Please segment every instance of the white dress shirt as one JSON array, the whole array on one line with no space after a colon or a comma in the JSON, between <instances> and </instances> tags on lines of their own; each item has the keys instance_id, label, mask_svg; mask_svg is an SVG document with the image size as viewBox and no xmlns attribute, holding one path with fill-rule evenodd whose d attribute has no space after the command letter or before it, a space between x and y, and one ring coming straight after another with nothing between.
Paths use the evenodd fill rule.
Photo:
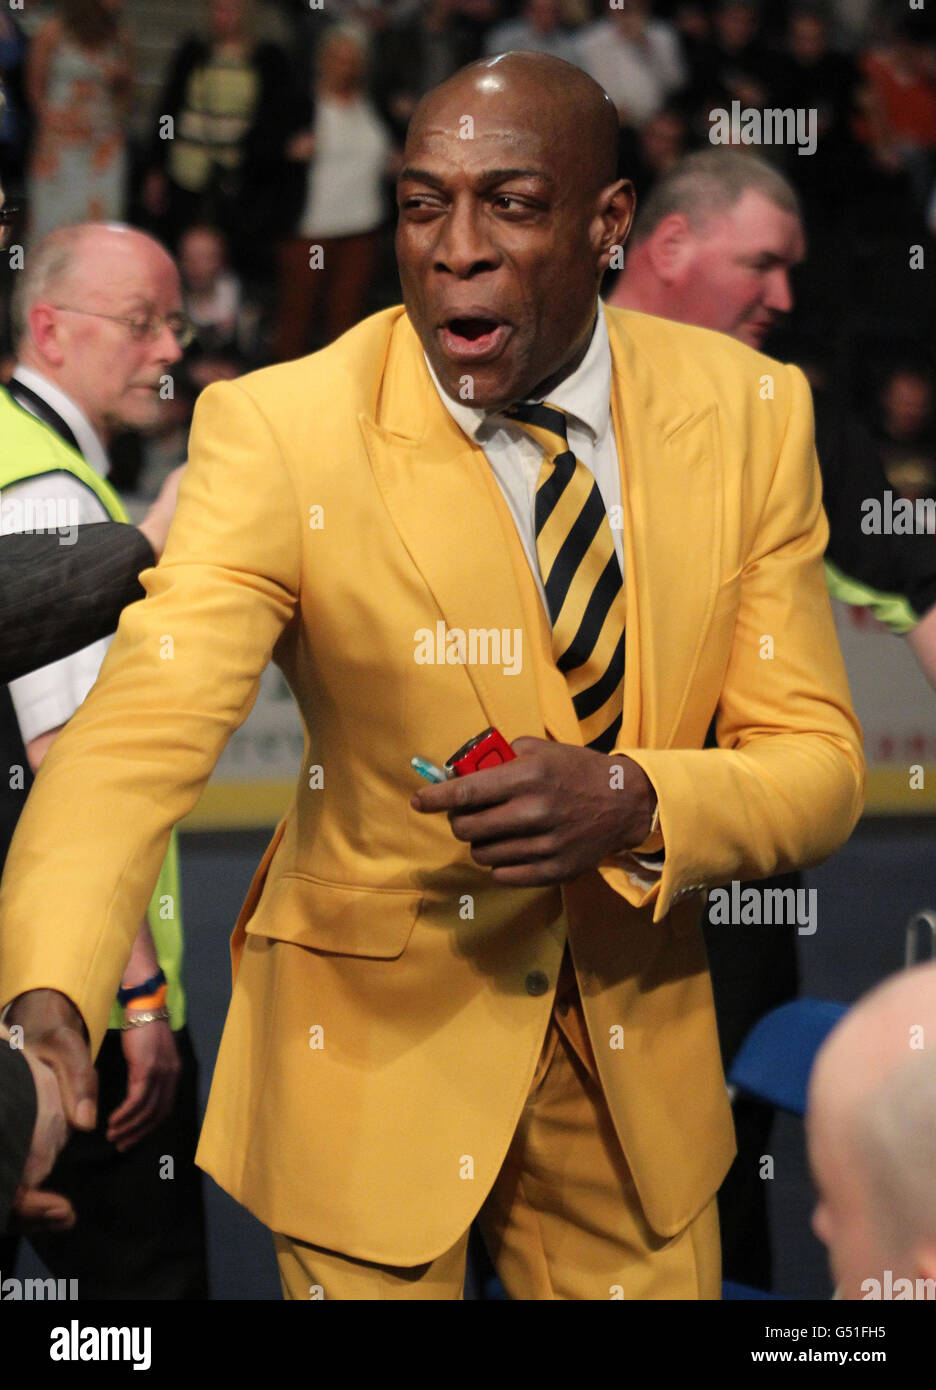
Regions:
<instances>
[{"instance_id":1,"label":"white dress shirt","mask_svg":"<svg viewBox=\"0 0 936 1390\"><path fill-rule=\"evenodd\" d=\"M611 354L606 323L600 307L589 346L580 366L549 394L549 401L568 413L567 429L569 446L577 458L594 475L605 505L622 574L624 570L623 540L620 522L622 504L619 461L611 414ZM510 509L544 605L546 601L535 543L535 493L543 458L542 450L522 426L502 415L453 400L443 390L427 358L427 367L443 403L459 427L482 447Z\"/></svg>"},{"instance_id":2,"label":"white dress shirt","mask_svg":"<svg viewBox=\"0 0 936 1390\"><path fill-rule=\"evenodd\" d=\"M8 684L24 745L70 719L93 686L112 638L108 636L61 660L46 665ZM109 514L92 491L72 475L58 470L12 484L2 490L4 504L12 500L48 503L63 508L58 515L67 516L68 524L78 525L109 520ZM13 378L37 393L58 413L71 430L87 463L103 478L109 473L109 463L104 445L80 407L57 386L29 367L17 365ZM7 534L23 530L24 509L4 506L0 518L0 533Z\"/></svg>"}]
</instances>

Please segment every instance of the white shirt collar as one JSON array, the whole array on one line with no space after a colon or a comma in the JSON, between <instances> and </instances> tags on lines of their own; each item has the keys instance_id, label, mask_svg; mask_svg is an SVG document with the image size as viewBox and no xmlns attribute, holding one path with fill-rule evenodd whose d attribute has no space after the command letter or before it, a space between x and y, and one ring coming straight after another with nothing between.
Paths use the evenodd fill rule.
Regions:
<instances>
[{"instance_id":1,"label":"white shirt collar","mask_svg":"<svg viewBox=\"0 0 936 1390\"><path fill-rule=\"evenodd\" d=\"M107 452L102 441L85 414L73 399L39 372L18 362L12 376L35 392L54 410L58 413L71 430L87 463L103 478L107 478L110 468Z\"/></svg>"},{"instance_id":2,"label":"white shirt collar","mask_svg":"<svg viewBox=\"0 0 936 1390\"><path fill-rule=\"evenodd\" d=\"M606 321L599 302L594 328L587 352L578 368L549 394L549 400L586 427L597 441L606 428L610 406L611 376L611 354ZM496 423L502 418L498 412L489 412L451 398L443 389L428 358L424 353L428 371L444 405L461 429L472 438L476 438L480 429L489 421Z\"/></svg>"}]
</instances>

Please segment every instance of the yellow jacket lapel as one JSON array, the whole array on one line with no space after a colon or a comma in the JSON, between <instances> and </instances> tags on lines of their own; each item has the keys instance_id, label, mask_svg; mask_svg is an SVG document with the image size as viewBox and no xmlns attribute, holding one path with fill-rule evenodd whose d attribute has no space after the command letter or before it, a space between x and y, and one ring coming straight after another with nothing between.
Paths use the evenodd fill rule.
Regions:
<instances>
[{"instance_id":1,"label":"yellow jacket lapel","mask_svg":"<svg viewBox=\"0 0 936 1390\"><path fill-rule=\"evenodd\" d=\"M612 407L621 471L628 615L627 670L623 726L619 746L667 747L675 735L703 645L718 586L722 519L721 468L716 439L714 406L696 409L674 389L658 366L636 349L618 317L606 312L612 355Z\"/></svg>"},{"instance_id":2,"label":"yellow jacket lapel","mask_svg":"<svg viewBox=\"0 0 936 1390\"><path fill-rule=\"evenodd\" d=\"M490 471L482 450L464 435L443 405L427 371L418 338L406 319L401 318L393 334L379 418L359 417L375 479L392 522L435 599L448 633L481 634L494 631L523 634L519 669L514 675L482 655L492 650L481 638L474 647L466 642L464 667L488 718L509 740L530 733L543 735L523 607L512 564L503 542L501 525L485 475ZM478 730L465 730L466 738Z\"/></svg>"}]
</instances>

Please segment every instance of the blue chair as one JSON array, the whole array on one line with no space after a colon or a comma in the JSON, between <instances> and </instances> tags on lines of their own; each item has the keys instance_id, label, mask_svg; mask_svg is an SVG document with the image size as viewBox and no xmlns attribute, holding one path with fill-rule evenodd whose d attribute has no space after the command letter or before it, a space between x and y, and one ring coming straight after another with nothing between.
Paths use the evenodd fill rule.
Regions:
<instances>
[{"instance_id":1,"label":"blue chair","mask_svg":"<svg viewBox=\"0 0 936 1390\"><path fill-rule=\"evenodd\" d=\"M731 1065L728 1077L729 1086L734 1093L742 1093L798 1116L805 1114L808 1083L816 1053L830 1032L848 1010L846 1004L807 998L800 998L779 1006L760 1019L750 1031Z\"/></svg>"},{"instance_id":2,"label":"blue chair","mask_svg":"<svg viewBox=\"0 0 936 1390\"><path fill-rule=\"evenodd\" d=\"M816 1054L828 1035L847 1011L847 1006L836 1002L807 998L799 998L779 1006L758 1020L746 1037L729 1070L728 1083L732 1096L743 1094L800 1117L805 1115L809 1080ZM722 1291L723 1301L784 1300L784 1296L724 1280Z\"/></svg>"}]
</instances>

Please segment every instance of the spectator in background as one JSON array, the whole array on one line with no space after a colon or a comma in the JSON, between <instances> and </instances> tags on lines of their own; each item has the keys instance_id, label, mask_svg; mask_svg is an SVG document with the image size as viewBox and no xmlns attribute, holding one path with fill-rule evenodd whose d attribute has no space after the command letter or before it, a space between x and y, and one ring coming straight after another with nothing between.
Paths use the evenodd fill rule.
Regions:
<instances>
[{"instance_id":1,"label":"spectator in background","mask_svg":"<svg viewBox=\"0 0 936 1390\"><path fill-rule=\"evenodd\" d=\"M314 127L294 135L288 146L289 156L307 169L306 200L293 232L279 247L278 303L273 339L274 361L283 361L303 354L315 318L320 320L322 346L347 330L362 317L380 260L380 227L387 215L383 193L383 179L390 174L393 157L390 135L366 92L366 44L359 31L335 27L325 35L318 49Z\"/></svg>"},{"instance_id":2,"label":"spectator in background","mask_svg":"<svg viewBox=\"0 0 936 1390\"><path fill-rule=\"evenodd\" d=\"M759 109L772 104L772 98L779 88L777 59L762 39L760 13L754 0L721 0L713 17L713 31L710 39L689 43L689 61L692 72L692 80L686 98L694 129L701 138L708 138L710 109L718 107L730 111L732 100L739 100L742 107Z\"/></svg>"},{"instance_id":3,"label":"spectator in background","mask_svg":"<svg viewBox=\"0 0 936 1390\"><path fill-rule=\"evenodd\" d=\"M209 224L194 224L180 238L178 261L182 280L185 310L195 333L194 344L187 354L185 363L187 375L196 388L200 389L216 380L229 379L257 363L257 347L259 312L257 306L246 299L240 279L228 266L226 241L220 229Z\"/></svg>"},{"instance_id":4,"label":"spectator in background","mask_svg":"<svg viewBox=\"0 0 936 1390\"><path fill-rule=\"evenodd\" d=\"M25 192L26 166L27 153L32 131L32 117L25 90L27 40L12 14L6 11L0 11L0 91L4 97L0 105L0 178L8 194L15 198L21 198Z\"/></svg>"},{"instance_id":5,"label":"spectator in background","mask_svg":"<svg viewBox=\"0 0 936 1390\"><path fill-rule=\"evenodd\" d=\"M143 204L161 235L177 248L181 233L195 222L208 221L219 226L227 237L236 270L249 277L263 280L270 273L269 246L294 214L298 193L294 170L284 156L287 137L305 115L292 67L281 47L253 39L251 0L207 0L208 36L187 38L175 54L158 109L159 125L167 115L172 118L172 139L159 131L150 152L150 167L143 183Z\"/></svg>"},{"instance_id":6,"label":"spectator in background","mask_svg":"<svg viewBox=\"0 0 936 1390\"><path fill-rule=\"evenodd\" d=\"M818 1198L812 1222L816 1235L826 1245L839 1299L936 1298L936 1058L931 1041L936 1034L936 964L928 963L894 975L866 994L837 1025L819 1051L810 1081L807 1120L808 1149Z\"/></svg>"},{"instance_id":7,"label":"spectator in background","mask_svg":"<svg viewBox=\"0 0 936 1390\"><path fill-rule=\"evenodd\" d=\"M865 79L861 94L865 120L863 133L883 167L905 170L921 211L926 205L936 172L936 48L931 25L928 32L918 14L909 15L902 9L894 12L887 41L863 53L860 65Z\"/></svg>"},{"instance_id":8,"label":"spectator in background","mask_svg":"<svg viewBox=\"0 0 936 1390\"><path fill-rule=\"evenodd\" d=\"M805 239L796 191L777 169L758 157L735 150L711 149L691 154L655 190L639 209L624 269L609 298L611 304L727 333L754 348L760 348L770 331L794 306L789 271L805 256ZM898 634L905 634L927 678L936 686L936 551L925 537L862 534L862 501L883 494L887 484L868 434L819 394L815 399L817 444L830 531L825 572L832 594L868 607ZM747 1033L760 1017L796 994L798 973L794 935L787 926L763 925L752 938L708 915L704 929L726 1073ZM772 1111L760 1103L741 1096L733 1103L739 1153L719 1195L725 1277L759 1288L770 1288L770 1245L765 1188L758 1165L769 1143ZM761 887L799 888L798 874L761 881ZM711 730L706 746L716 746Z\"/></svg>"},{"instance_id":9,"label":"spectator in background","mask_svg":"<svg viewBox=\"0 0 936 1390\"><path fill-rule=\"evenodd\" d=\"M901 363L888 373L878 394L878 413L873 429L889 482L896 491L910 498L936 495L936 422L933 409L934 399L931 373L921 366Z\"/></svg>"},{"instance_id":10,"label":"spectator in background","mask_svg":"<svg viewBox=\"0 0 936 1390\"><path fill-rule=\"evenodd\" d=\"M397 142L402 144L410 117L419 99L461 67L481 56L484 29L463 14L457 0L424 0L415 16L404 22L387 26L375 37L373 72L374 97Z\"/></svg>"},{"instance_id":11,"label":"spectator in background","mask_svg":"<svg viewBox=\"0 0 936 1390\"><path fill-rule=\"evenodd\" d=\"M208 224L194 224L182 235L179 245L179 266L182 279L185 311L204 351L211 353L232 352L236 343L238 316L240 312L242 291L239 278L227 268L225 239L219 229Z\"/></svg>"},{"instance_id":12,"label":"spectator in background","mask_svg":"<svg viewBox=\"0 0 936 1390\"><path fill-rule=\"evenodd\" d=\"M626 265L607 300L611 304L707 327L736 337L750 347L761 348L770 329L791 310L793 302L788 272L805 257L805 244L798 201L787 180L768 162L736 150L710 149L691 154L639 210L629 245Z\"/></svg>"},{"instance_id":13,"label":"spectator in background","mask_svg":"<svg viewBox=\"0 0 936 1390\"><path fill-rule=\"evenodd\" d=\"M484 53L494 55L512 50L541 51L574 63L580 63L577 36L562 26L561 0L526 0L520 18L499 25L489 32L484 43Z\"/></svg>"},{"instance_id":14,"label":"spectator in background","mask_svg":"<svg viewBox=\"0 0 936 1390\"><path fill-rule=\"evenodd\" d=\"M471 53L473 60L482 56L484 39L491 26L500 18L501 8L501 0L447 0L452 12L454 26L460 35L460 45L464 51Z\"/></svg>"},{"instance_id":15,"label":"spectator in background","mask_svg":"<svg viewBox=\"0 0 936 1390\"><path fill-rule=\"evenodd\" d=\"M26 89L38 124L29 170L30 235L37 240L59 226L86 221L107 221L121 218L125 202L127 161L125 127L133 86L133 55L129 35L119 19L120 0L60 0L57 14L41 25L29 52Z\"/></svg>"},{"instance_id":16,"label":"spectator in background","mask_svg":"<svg viewBox=\"0 0 936 1390\"><path fill-rule=\"evenodd\" d=\"M684 85L687 75L677 34L672 25L650 18L650 5L644 0L619 0L620 8L611 9L609 18L600 19L584 31L579 42L580 64L606 91L617 108L621 124L639 128L659 112L670 97Z\"/></svg>"},{"instance_id":17,"label":"spectator in background","mask_svg":"<svg viewBox=\"0 0 936 1390\"><path fill-rule=\"evenodd\" d=\"M860 74L850 57L832 48L826 11L816 3L799 4L791 13L783 51L777 68L777 93L784 107L816 111L818 145L813 155L801 159L792 148L786 151L785 170L806 202L809 225L839 217L843 202L851 202L862 153L851 131Z\"/></svg>"},{"instance_id":18,"label":"spectator in background","mask_svg":"<svg viewBox=\"0 0 936 1390\"><path fill-rule=\"evenodd\" d=\"M75 1134L56 1165L51 1185L71 1199L79 1216L94 1215L65 1236L32 1243L55 1277L79 1277L83 1298L207 1297L201 1183L194 1167L197 1065L185 1023L185 1000L181 977L182 933L178 851L173 831L162 871L162 884L139 923L106 1040L98 1053L99 1123L90 1133ZM21 504L3 515L3 531L25 530L29 503L54 502L74 525L126 517L109 481L109 442L118 427L155 428L162 412L161 380L179 360L187 332L176 268L163 248L134 228L90 225L60 229L31 251L18 281L14 314L20 358L8 392L0 393L0 477L5 503L14 498ZM0 761L31 774L10 780L0 796L0 851L3 855L45 755L96 680L109 640L101 641L19 678L3 690L0 702ZM160 1155L174 1155L173 1181L159 1178ZM0 1244L0 1268L9 1268L15 1253Z\"/></svg>"},{"instance_id":19,"label":"spectator in background","mask_svg":"<svg viewBox=\"0 0 936 1390\"><path fill-rule=\"evenodd\" d=\"M646 196L658 180L674 168L685 153L688 139L687 121L678 109L669 108L661 111L636 132L624 127L621 128L619 170L621 177L630 177L635 187L639 201Z\"/></svg>"},{"instance_id":20,"label":"spectator in background","mask_svg":"<svg viewBox=\"0 0 936 1390\"><path fill-rule=\"evenodd\" d=\"M805 236L796 192L779 171L761 158L734 150L712 149L691 154L657 187L638 212L625 266L608 299L608 303L728 333L757 349L794 306L790 272L805 256ZM813 374L816 436L830 536L826 554L829 589L847 602L866 606L897 635L906 635L929 680L936 686L936 549L924 535L866 535L861 526L861 500L883 496L888 486L880 454L869 432L818 385ZM926 373L905 369L884 399L892 403L886 427L917 454L934 437L926 421L932 405Z\"/></svg>"},{"instance_id":21,"label":"spectator in background","mask_svg":"<svg viewBox=\"0 0 936 1390\"><path fill-rule=\"evenodd\" d=\"M837 47L854 54L860 47L871 26L875 13L879 7L878 0L830 0L829 8Z\"/></svg>"}]
</instances>

